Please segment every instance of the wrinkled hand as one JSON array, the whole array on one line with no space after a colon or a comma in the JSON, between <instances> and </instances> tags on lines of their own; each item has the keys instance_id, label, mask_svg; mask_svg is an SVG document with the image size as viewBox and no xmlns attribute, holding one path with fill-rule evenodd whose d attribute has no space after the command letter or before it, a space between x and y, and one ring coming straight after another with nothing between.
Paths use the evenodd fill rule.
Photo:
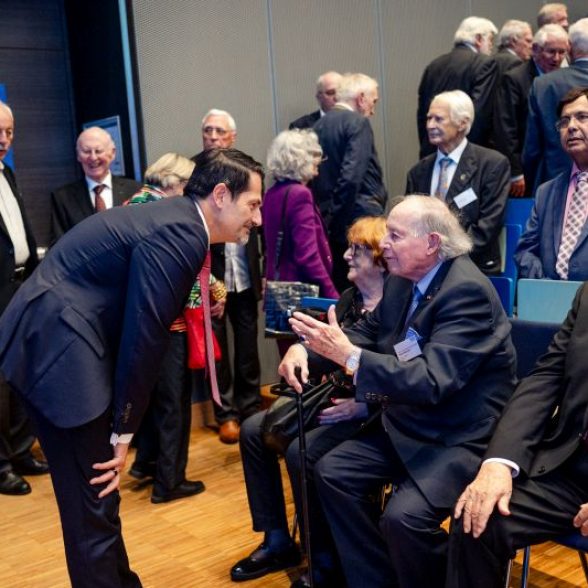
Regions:
<instances>
[{"instance_id":1,"label":"wrinkled hand","mask_svg":"<svg viewBox=\"0 0 588 588\"><path fill-rule=\"evenodd\" d=\"M308 358L307 353L301 344L293 344L288 350L282 360L278 368L279 375L285 378L286 382L291 386L299 393L303 392L302 384L296 376L295 370L300 367L302 383L308 382L309 373L308 366Z\"/></svg>"},{"instance_id":2,"label":"wrinkled hand","mask_svg":"<svg viewBox=\"0 0 588 588\"><path fill-rule=\"evenodd\" d=\"M487 522L497 504L499 513L506 516L511 515L508 507L512 491L512 476L511 469L505 464L493 462L483 464L476 478L465 490L458 500L455 508L454 515L457 520L463 513L463 529L466 534L472 532L473 538L478 538L486 528Z\"/></svg>"},{"instance_id":3,"label":"wrinkled hand","mask_svg":"<svg viewBox=\"0 0 588 588\"><path fill-rule=\"evenodd\" d=\"M226 299L222 299L212 304L210 308L210 313L212 317L218 318L222 318L225 309Z\"/></svg>"},{"instance_id":4,"label":"wrinkled hand","mask_svg":"<svg viewBox=\"0 0 588 588\"><path fill-rule=\"evenodd\" d=\"M525 197L525 182L524 178L520 178L522 179L516 180L511 182L510 193L513 197Z\"/></svg>"},{"instance_id":5,"label":"wrinkled hand","mask_svg":"<svg viewBox=\"0 0 588 588\"><path fill-rule=\"evenodd\" d=\"M580 509L576 515L573 520L573 525L580 531L583 536L588 536L588 502L581 505Z\"/></svg>"},{"instance_id":6,"label":"wrinkled hand","mask_svg":"<svg viewBox=\"0 0 588 588\"><path fill-rule=\"evenodd\" d=\"M352 398L332 398L333 405L321 411L318 418L320 424L331 424L356 419L364 418L368 416L368 409L367 404L358 402Z\"/></svg>"},{"instance_id":7,"label":"wrinkled hand","mask_svg":"<svg viewBox=\"0 0 588 588\"><path fill-rule=\"evenodd\" d=\"M300 336L305 347L334 362L343 367L354 346L341 329L337 321L334 305L331 305L328 311L328 324L317 320L301 312L295 312L289 322L294 332Z\"/></svg>"},{"instance_id":8,"label":"wrinkled hand","mask_svg":"<svg viewBox=\"0 0 588 588\"><path fill-rule=\"evenodd\" d=\"M91 485L102 484L106 483L108 484L98 495L99 499L119 489L120 483L120 473L124 467L129 446L129 444L119 443L113 448L114 452L114 458L105 462L92 464L93 469L106 472L89 480Z\"/></svg>"}]
</instances>

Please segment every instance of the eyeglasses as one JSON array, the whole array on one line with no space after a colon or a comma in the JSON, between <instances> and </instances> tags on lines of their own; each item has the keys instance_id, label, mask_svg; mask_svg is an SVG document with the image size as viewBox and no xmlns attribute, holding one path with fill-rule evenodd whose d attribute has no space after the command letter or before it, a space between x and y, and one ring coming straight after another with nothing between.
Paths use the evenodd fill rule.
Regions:
<instances>
[{"instance_id":1,"label":"eyeglasses","mask_svg":"<svg viewBox=\"0 0 588 588\"><path fill-rule=\"evenodd\" d=\"M349 245L349 249L352 256L353 257L357 257L362 254L368 251L372 252L372 248L367 245L362 245L354 243L350 243Z\"/></svg>"},{"instance_id":2,"label":"eyeglasses","mask_svg":"<svg viewBox=\"0 0 588 588\"><path fill-rule=\"evenodd\" d=\"M569 116L562 116L557 122L556 120L555 126L558 131L562 130L566 130L570 125L574 118L579 124L583 125L588 123L588 112L579 112L573 114Z\"/></svg>"},{"instance_id":3,"label":"eyeglasses","mask_svg":"<svg viewBox=\"0 0 588 588\"><path fill-rule=\"evenodd\" d=\"M203 133L208 136L213 135L211 134L216 133L219 137L223 137L228 133L231 131L219 127L207 126L203 128Z\"/></svg>"}]
</instances>

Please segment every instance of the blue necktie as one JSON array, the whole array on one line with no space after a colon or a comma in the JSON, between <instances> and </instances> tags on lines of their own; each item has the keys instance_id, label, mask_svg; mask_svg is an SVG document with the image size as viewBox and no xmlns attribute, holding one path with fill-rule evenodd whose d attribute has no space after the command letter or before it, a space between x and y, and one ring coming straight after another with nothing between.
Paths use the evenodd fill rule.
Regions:
<instances>
[{"instance_id":1,"label":"blue necktie","mask_svg":"<svg viewBox=\"0 0 588 588\"><path fill-rule=\"evenodd\" d=\"M439 164L440 168L438 184L434 195L440 199L444 201L449 187L448 176L448 168L452 160L448 157L444 157L440 159Z\"/></svg>"},{"instance_id":2,"label":"blue necktie","mask_svg":"<svg viewBox=\"0 0 588 588\"><path fill-rule=\"evenodd\" d=\"M405 323L405 327L416 310L420 302L423 297L423 295L415 284L413 287L413 294L411 303L406 316Z\"/></svg>"}]
</instances>

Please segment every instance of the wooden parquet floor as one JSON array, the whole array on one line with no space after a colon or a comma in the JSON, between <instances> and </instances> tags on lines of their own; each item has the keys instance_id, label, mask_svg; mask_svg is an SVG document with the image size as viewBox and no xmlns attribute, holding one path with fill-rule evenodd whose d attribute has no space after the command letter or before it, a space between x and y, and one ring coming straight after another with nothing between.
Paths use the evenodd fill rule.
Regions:
<instances>
[{"instance_id":1,"label":"wooden parquet floor","mask_svg":"<svg viewBox=\"0 0 588 588\"><path fill-rule=\"evenodd\" d=\"M207 490L200 495L166 504L154 505L150 503L150 487L137 488L137 482L127 475L122 476L122 515L124 535L132 567L140 576L145 588L234 588L238 585L230 581L229 569L239 559L247 555L261 540L261 536L252 532L238 447L221 444L215 432L196 423L192 433L188 478L204 480ZM65 588L69 585L63 552L60 526L49 477L29 477L33 490L30 495L19 497L0 496L0 588ZM576 552L552 544L533 547L530 583L531 588L569 588L586 585ZM244 588L289 588L291 580L284 571L260 579L241 584ZM288 512L291 519L292 505L288 484L286 480ZM519 566L515 564L513 586L518 586ZM292 570L292 579L296 579L296 571ZM130 455L127 467L133 461Z\"/></svg>"}]
</instances>

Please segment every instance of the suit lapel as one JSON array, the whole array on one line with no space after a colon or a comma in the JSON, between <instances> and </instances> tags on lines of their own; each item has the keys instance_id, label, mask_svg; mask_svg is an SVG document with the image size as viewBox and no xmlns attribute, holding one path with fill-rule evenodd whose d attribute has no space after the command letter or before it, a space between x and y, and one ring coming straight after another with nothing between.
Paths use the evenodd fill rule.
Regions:
<instances>
[{"instance_id":1,"label":"suit lapel","mask_svg":"<svg viewBox=\"0 0 588 588\"><path fill-rule=\"evenodd\" d=\"M5 165L3 173L6 180L12 192L15 197L20 208L21 208L19 195L15 180L11 170L8 166ZM1 214L0 217L0 229L8 238L9 236L8 231L4 220ZM22 215L22 208L21 213Z\"/></svg>"},{"instance_id":2,"label":"suit lapel","mask_svg":"<svg viewBox=\"0 0 588 588\"><path fill-rule=\"evenodd\" d=\"M469 141L461 157L451 183L446 194L446 202L450 208L455 209L454 198L470 186L472 178L476 172L478 166L476 161L471 152L472 151L471 144Z\"/></svg>"},{"instance_id":3,"label":"suit lapel","mask_svg":"<svg viewBox=\"0 0 588 588\"><path fill-rule=\"evenodd\" d=\"M556 195L553 199L552 229L554 237L553 241L552 241L554 249L554 258L557 259L562 236L568 186L568 182L571 170L570 170L560 175L559 179L554 187L554 190Z\"/></svg>"}]
</instances>

